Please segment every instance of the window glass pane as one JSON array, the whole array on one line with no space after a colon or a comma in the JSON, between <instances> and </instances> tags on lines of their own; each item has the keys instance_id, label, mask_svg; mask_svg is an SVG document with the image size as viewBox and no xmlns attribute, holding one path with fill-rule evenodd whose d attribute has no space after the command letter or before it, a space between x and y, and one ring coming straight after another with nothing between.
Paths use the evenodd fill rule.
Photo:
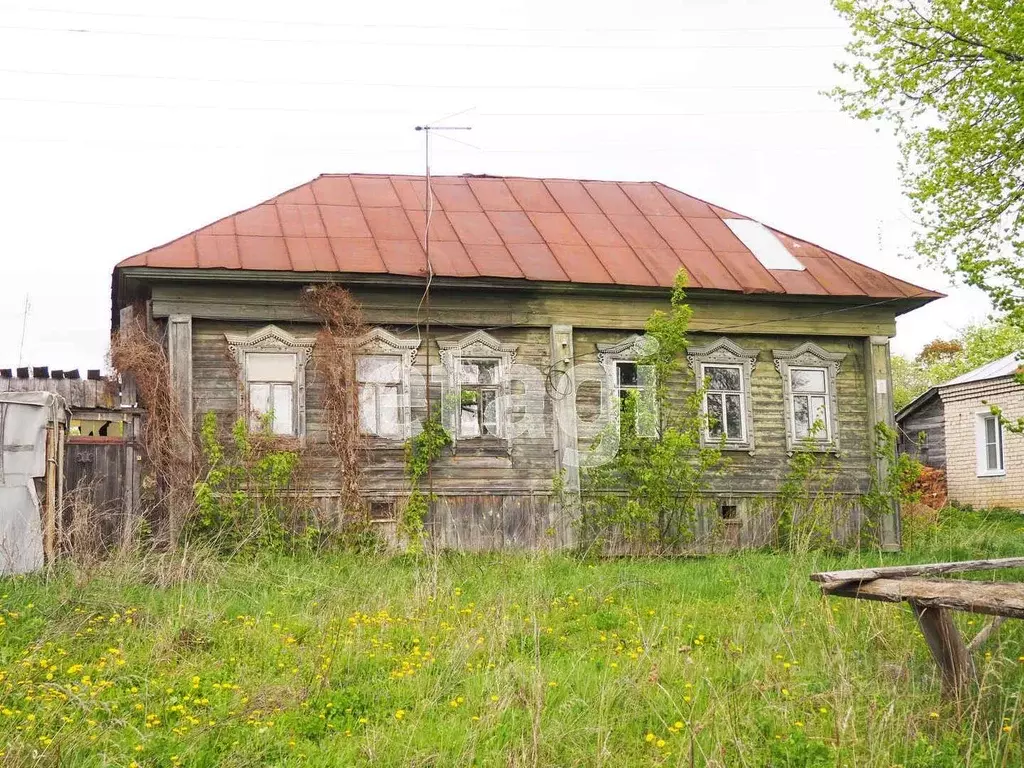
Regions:
<instances>
[{"instance_id":1,"label":"window glass pane","mask_svg":"<svg viewBox=\"0 0 1024 768\"><path fill-rule=\"evenodd\" d=\"M359 421L361 433L369 434L377 434L377 422L375 388L371 385L360 385L358 392Z\"/></svg>"},{"instance_id":2,"label":"window glass pane","mask_svg":"<svg viewBox=\"0 0 1024 768\"><path fill-rule=\"evenodd\" d=\"M493 390L485 390L481 392L482 408L482 423L484 435L497 435L497 403L496 392Z\"/></svg>"},{"instance_id":3,"label":"window glass pane","mask_svg":"<svg viewBox=\"0 0 1024 768\"><path fill-rule=\"evenodd\" d=\"M794 392L825 392L825 371L821 369L790 369L792 388Z\"/></svg>"},{"instance_id":4,"label":"window glass pane","mask_svg":"<svg viewBox=\"0 0 1024 768\"><path fill-rule=\"evenodd\" d=\"M616 364L618 383L619 387L636 387L638 384L638 378L637 365L632 362L621 362Z\"/></svg>"},{"instance_id":5,"label":"window glass pane","mask_svg":"<svg viewBox=\"0 0 1024 768\"><path fill-rule=\"evenodd\" d=\"M394 385L386 385L379 388L379 435L392 437L400 435L399 389Z\"/></svg>"},{"instance_id":6,"label":"window glass pane","mask_svg":"<svg viewBox=\"0 0 1024 768\"><path fill-rule=\"evenodd\" d=\"M708 389L719 391L739 391L741 388L741 374L740 370L736 368L717 366L704 366L704 373L705 377L708 381Z\"/></svg>"},{"instance_id":7,"label":"window glass pane","mask_svg":"<svg viewBox=\"0 0 1024 768\"><path fill-rule=\"evenodd\" d=\"M986 468L989 470L996 470L1000 469L998 451L998 445L991 443L986 446Z\"/></svg>"},{"instance_id":8,"label":"window glass pane","mask_svg":"<svg viewBox=\"0 0 1024 768\"><path fill-rule=\"evenodd\" d=\"M985 435L986 443L991 444L996 443L997 427L997 420L993 415L985 418L984 425L985 423Z\"/></svg>"},{"instance_id":9,"label":"window glass pane","mask_svg":"<svg viewBox=\"0 0 1024 768\"><path fill-rule=\"evenodd\" d=\"M463 359L460 362L460 383L469 385L478 384L493 384L497 383L497 360L485 360Z\"/></svg>"},{"instance_id":10,"label":"window glass pane","mask_svg":"<svg viewBox=\"0 0 1024 768\"><path fill-rule=\"evenodd\" d=\"M270 411L271 389L271 385L267 384L250 384L249 389L249 426L251 431L258 431L262 429L262 417Z\"/></svg>"},{"instance_id":11,"label":"window glass pane","mask_svg":"<svg viewBox=\"0 0 1024 768\"><path fill-rule=\"evenodd\" d=\"M272 403L273 415L272 429L275 434L282 435L289 435L294 434L293 421L293 413L292 384L274 384L273 389L273 399Z\"/></svg>"},{"instance_id":12,"label":"window glass pane","mask_svg":"<svg viewBox=\"0 0 1024 768\"><path fill-rule=\"evenodd\" d=\"M728 439L737 440L743 439L743 429L740 396L736 394L725 395L725 418L726 434Z\"/></svg>"},{"instance_id":13,"label":"window glass pane","mask_svg":"<svg viewBox=\"0 0 1024 768\"><path fill-rule=\"evenodd\" d=\"M826 402L824 397L811 397L810 399L811 416L810 416L815 438L825 439L828 435L828 430Z\"/></svg>"},{"instance_id":14,"label":"window glass pane","mask_svg":"<svg viewBox=\"0 0 1024 768\"><path fill-rule=\"evenodd\" d=\"M400 357L392 355L357 356L356 365L357 382L400 383Z\"/></svg>"},{"instance_id":15,"label":"window glass pane","mask_svg":"<svg viewBox=\"0 0 1024 768\"><path fill-rule=\"evenodd\" d=\"M289 353L258 353L250 352L245 355L246 367L246 380L250 382L290 382L295 381L296 373L296 355Z\"/></svg>"},{"instance_id":16,"label":"window glass pane","mask_svg":"<svg viewBox=\"0 0 1024 768\"><path fill-rule=\"evenodd\" d=\"M796 439L802 439L808 437L810 433L810 419L808 398L804 396L797 396L793 398L794 422L794 430Z\"/></svg>"},{"instance_id":17,"label":"window glass pane","mask_svg":"<svg viewBox=\"0 0 1024 768\"><path fill-rule=\"evenodd\" d=\"M722 395L709 393L707 399L708 435L713 438L718 438L722 436L724 428L724 419Z\"/></svg>"},{"instance_id":18,"label":"window glass pane","mask_svg":"<svg viewBox=\"0 0 1024 768\"><path fill-rule=\"evenodd\" d=\"M475 399L471 402L467 402L464 397L462 404L462 412L459 418L459 435L462 437L480 437L480 424L477 414L480 408Z\"/></svg>"}]
</instances>

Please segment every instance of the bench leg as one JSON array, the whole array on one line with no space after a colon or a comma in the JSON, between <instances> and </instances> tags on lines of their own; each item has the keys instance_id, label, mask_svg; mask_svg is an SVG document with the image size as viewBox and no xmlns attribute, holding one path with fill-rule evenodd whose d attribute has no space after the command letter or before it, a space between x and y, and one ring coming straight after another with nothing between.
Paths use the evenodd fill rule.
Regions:
<instances>
[{"instance_id":1,"label":"bench leg","mask_svg":"<svg viewBox=\"0 0 1024 768\"><path fill-rule=\"evenodd\" d=\"M925 606L911 602L921 630L941 673L944 693L959 697L975 679L975 669L970 653L953 621L952 614L947 608Z\"/></svg>"}]
</instances>

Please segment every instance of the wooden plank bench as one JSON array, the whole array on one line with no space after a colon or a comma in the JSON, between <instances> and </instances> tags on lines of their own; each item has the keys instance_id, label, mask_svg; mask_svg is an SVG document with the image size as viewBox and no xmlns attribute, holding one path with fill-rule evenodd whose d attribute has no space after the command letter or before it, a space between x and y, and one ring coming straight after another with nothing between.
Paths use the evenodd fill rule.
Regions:
<instances>
[{"instance_id":1,"label":"wooden plank bench","mask_svg":"<svg viewBox=\"0 0 1024 768\"><path fill-rule=\"evenodd\" d=\"M1006 618L1024 618L1024 583L1006 582L983 582L934 578L948 574L1024 567L1024 558L1004 558L1000 559L885 567L818 573L810 575L811 580L820 583L824 595L890 602L906 602L911 605L932 655L941 671L944 690L958 696L976 677L971 651L987 638ZM979 633L968 647L952 619L953 609L995 616L994 620Z\"/></svg>"}]
</instances>

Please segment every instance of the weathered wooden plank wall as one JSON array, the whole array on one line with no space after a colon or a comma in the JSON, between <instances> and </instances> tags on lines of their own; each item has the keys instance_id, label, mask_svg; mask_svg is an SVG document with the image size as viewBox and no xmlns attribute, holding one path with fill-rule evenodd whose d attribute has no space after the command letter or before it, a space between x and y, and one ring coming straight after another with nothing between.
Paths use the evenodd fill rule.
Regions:
<instances>
[{"instance_id":1,"label":"weathered wooden plank wall","mask_svg":"<svg viewBox=\"0 0 1024 768\"><path fill-rule=\"evenodd\" d=\"M733 536L738 544L751 545L767 541L773 517L742 499L776 493L788 470L781 377L773 364L772 349L793 349L811 337L826 350L845 354L837 381L840 474L836 490L855 495L868 490L872 462L870 402L866 388L872 378L865 366L866 337L892 329L893 310L877 308L855 309L822 319L823 304L724 300L694 299L693 344L704 344L724 336L742 346L762 350L751 383L756 444L754 454L729 451L729 467L712 481L714 496L699 533L706 538ZM569 540L563 515L551 495L559 464L554 401L547 391L534 413L517 400L509 416L521 425L528 420L530 429L507 445L502 441L462 441L433 467L434 490L439 497L433 523L437 541L462 548L490 548L494 546L544 546L553 526L561 543ZM551 325L571 326L570 348L577 364L597 365L597 344L614 343L641 329L649 313L666 302L643 296L617 300L596 296L465 293L437 291L433 340L457 339L483 327L500 341L517 345L516 362L539 371L545 388L558 355ZM153 314L187 314L191 319L192 409L197 423L205 412L215 412L225 433L238 415L238 375L224 333L252 332L271 322L296 335L314 335L319 328L298 300L298 288L192 287L167 285L154 291ZM339 466L327 442L323 380L318 376L316 348L307 369L305 476L310 491L325 499L339 488ZM367 448L361 487L368 498L401 501L408 490L401 441L376 442ZM402 338L417 338L411 292L358 288L369 323L380 323ZM572 400L578 417L581 451L594 436L585 425L599 409L600 389L594 381L579 381ZM414 422L425 417L425 349L420 345L410 395ZM694 391L694 376L686 369L672 388L677 404ZM738 498L739 522L718 523L722 498ZM442 374L436 345L431 349L433 401L439 403ZM837 521L837 534L843 539L860 521ZM526 384L512 386L519 393Z\"/></svg>"},{"instance_id":2,"label":"weathered wooden plank wall","mask_svg":"<svg viewBox=\"0 0 1024 768\"><path fill-rule=\"evenodd\" d=\"M917 459L924 465L941 469L946 468L946 445L944 407L940 397L936 394L930 401L905 417L899 425L899 451Z\"/></svg>"}]
</instances>

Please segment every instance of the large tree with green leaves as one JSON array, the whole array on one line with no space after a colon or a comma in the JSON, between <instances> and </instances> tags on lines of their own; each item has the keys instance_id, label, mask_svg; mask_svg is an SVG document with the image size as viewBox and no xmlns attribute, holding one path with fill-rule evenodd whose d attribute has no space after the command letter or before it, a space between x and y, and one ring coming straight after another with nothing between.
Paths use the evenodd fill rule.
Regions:
<instances>
[{"instance_id":1,"label":"large tree with green leaves","mask_svg":"<svg viewBox=\"0 0 1024 768\"><path fill-rule=\"evenodd\" d=\"M1004 321L969 325L961 329L952 340L937 339L926 345L916 357L912 358L896 355L892 356L893 393L895 409L900 409L929 388L946 382L958 376L1011 353L1024 349L1024 329Z\"/></svg>"},{"instance_id":2,"label":"large tree with green leaves","mask_svg":"<svg viewBox=\"0 0 1024 768\"><path fill-rule=\"evenodd\" d=\"M1024 328L1024 3L1019 0L832 0L835 7L851 24L854 38L847 48L850 59L838 65L851 81L833 92L844 108L861 118L886 120L894 126L903 154L902 171L907 193L922 226L915 246L918 253L985 291L1014 324Z\"/></svg>"}]
</instances>

